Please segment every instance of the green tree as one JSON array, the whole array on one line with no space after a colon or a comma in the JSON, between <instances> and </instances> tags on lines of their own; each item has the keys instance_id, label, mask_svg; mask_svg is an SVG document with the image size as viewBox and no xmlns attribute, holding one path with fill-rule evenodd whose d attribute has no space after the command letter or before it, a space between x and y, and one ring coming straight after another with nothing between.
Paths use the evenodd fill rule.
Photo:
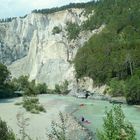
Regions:
<instances>
[{"instance_id":1,"label":"green tree","mask_svg":"<svg viewBox=\"0 0 140 140\"><path fill-rule=\"evenodd\" d=\"M61 27L55 26L52 31L52 33L53 35L58 34L62 31L60 28Z\"/></svg>"},{"instance_id":2,"label":"green tree","mask_svg":"<svg viewBox=\"0 0 140 140\"><path fill-rule=\"evenodd\" d=\"M55 87L54 91L55 91L56 94L61 94L61 92L60 85L56 84Z\"/></svg>"},{"instance_id":3,"label":"green tree","mask_svg":"<svg viewBox=\"0 0 140 140\"><path fill-rule=\"evenodd\" d=\"M54 93L59 94L68 94L69 90L68 89L68 84L69 84L67 80L66 80L60 85L56 84L55 86Z\"/></svg>"},{"instance_id":4,"label":"green tree","mask_svg":"<svg viewBox=\"0 0 140 140\"><path fill-rule=\"evenodd\" d=\"M30 81L32 82L26 81L24 82L27 83L28 82L29 83L24 89L24 95L29 96L36 96L37 95L36 86L35 80ZM39 92L39 91L38 90L38 92Z\"/></svg>"},{"instance_id":5,"label":"green tree","mask_svg":"<svg viewBox=\"0 0 140 140\"><path fill-rule=\"evenodd\" d=\"M48 88L46 84L47 83L40 84L42 83L40 83L36 85L35 89L37 94L41 94L48 93Z\"/></svg>"},{"instance_id":6,"label":"green tree","mask_svg":"<svg viewBox=\"0 0 140 140\"><path fill-rule=\"evenodd\" d=\"M9 80L10 73L7 68L6 66L1 63L0 64L0 85L4 85L7 81L8 80Z\"/></svg>"},{"instance_id":7,"label":"green tree","mask_svg":"<svg viewBox=\"0 0 140 140\"><path fill-rule=\"evenodd\" d=\"M139 8L140 8L139 0L134 0L136 1L131 0L127 1L128 0L101 0L95 2L95 5L90 7L92 12L93 9L95 13L86 19L80 28L84 30L89 30L98 29L101 25L105 25L105 27L102 31L97 34L95 34L86 42L82 48L79 48L74 62L76 71L76 78L80 78L84 76L88 76L92 78L96 84L108 84L111 79L114 78L125 81L134 74L135 70L140 68L140 25L140 19L138 18L140 14Z\"/></svg>"},{"instance_id":8,"label":"green tree","mask_svg":"<svg viewBox=\"0 0 140 140\"><path fill-rule=\"evenodd\" d=\"M124 96L125 94L125 82L123 80L113 79L109 82L110 89L109 92L110 95L115 96Z\"/></svg>"},{"instance_id":9,"label":"green tree","mask_svg":"<svg viewBox=\"0 0 140 140\"><path fill-rule=\"evenodd\" d=\"M135 74L135 75L131 77L131 78L126 81L126 99L128 104L140 104L140 74L138 75L139 74Z\"/></svg>"},{"instance_id":10,"label":"green tree","mask_svg":"<svg viewBox=\"0 0 140 140\"><path fill-rule=\"evenodd\" d=\"M116 106L114 105L108 112L107 109L105 113L106 115L105 119L104 117L103 131L98 131L98 136L99 140L136 140L136 133L131 123L127 121L126 122L125 116L122 110L120 105Z\"/></svg>"},{"instance_id":11,"label":"green tree","mask_svg":"<svg viewBox=\"0 0 140 140\"><path fill-rule=\"evenodd\" d=\"M0 98L4 98L17 96L14 94L13 87L10 83L10 73L5 65L4 65L0 63Z\"/></svg>"},{"instance_id":12,"label":"green tree","mask_svg":"<svg viewBox=\"0 0 140 140\"><path fill-rule=\"evenodd\" d=\"M67 80L66 79L60 87L61 91L61 94L68 94L69 90L68 89L68 84L69 84Z\"/></svg>"},{"instance_id":13,"label":"green tree","mask_svg":"<svg viewBox=\"0 0 140 140\"><path fill-rule=\"evenodd\" d=\"M11 129L7 126L6 122L5 122L0 119L0 140L16 140L15 135Z\"/></svg>"},{"instance_id":14,"label":"green tree","mask_svg":"<svg viewBox=\"0 0 140 140\"><path fill-rule=\"evenodd\" d=\"M68 22L67 25L66 32L67 30L67 35L69 40L76 39L78 36L80 32L80 28L78 24L70 22Z\"/></svg>"}]
</instances>

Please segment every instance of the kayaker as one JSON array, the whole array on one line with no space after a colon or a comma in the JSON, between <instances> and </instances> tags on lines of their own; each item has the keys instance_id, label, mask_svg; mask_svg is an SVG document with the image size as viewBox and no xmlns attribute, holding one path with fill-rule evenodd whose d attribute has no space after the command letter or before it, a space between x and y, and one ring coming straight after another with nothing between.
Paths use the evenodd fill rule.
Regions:
<instances>
[{"instance_id":1,"label":"kayaker","mask_svg":"<svg viewBox=\"0 0 140 140\"><path fill-rule=\"evenodd\" d=\"M84 122L85 120L85 119L82 115L81 121Z\"/></svg>"}]
</instances>

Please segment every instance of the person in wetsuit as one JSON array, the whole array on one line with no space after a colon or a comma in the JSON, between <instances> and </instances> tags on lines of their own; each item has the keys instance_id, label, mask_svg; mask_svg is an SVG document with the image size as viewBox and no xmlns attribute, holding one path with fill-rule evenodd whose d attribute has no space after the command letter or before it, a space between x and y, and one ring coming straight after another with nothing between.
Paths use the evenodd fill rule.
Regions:
<instances>
[{"instance_id":1,"label":"person in wetsuit","mask_svg":"<svg viewBox=\"0 0 140 140\"><path fill-rule=\"evenodd\" d=\"M88 97L89 96L90 96L87 92L85 95L86 100Z\"/></svg>"},{"instance_id":2,"label":"person in wetsuit","mask_svg":"<svg viewBox=\"0 0 140 140\"><path fill-rule=\"evenodd\" d=\"M84 122L85 120L84 116L83 118L82 116L81 121Z\"/></svg>"}]
</instances>

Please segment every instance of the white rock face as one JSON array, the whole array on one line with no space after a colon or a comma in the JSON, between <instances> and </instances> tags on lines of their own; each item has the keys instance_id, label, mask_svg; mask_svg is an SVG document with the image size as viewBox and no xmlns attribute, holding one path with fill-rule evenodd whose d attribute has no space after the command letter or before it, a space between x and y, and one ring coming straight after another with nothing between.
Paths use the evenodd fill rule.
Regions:
<instances>
[{"instance_id":1,"label":"white rock face","mask_svg":"<svg viewBox=\"0 0 140 140\"><path fill-rule=\"evenodd\" d=\"M13 77L18 77L22 75L29 75L30 80L34 79L38 82L44 82L51 88L53 88L55 84L61 84L64 80L68 80L71 84L75 78L75 71L72 64L68 63L74 58L79 47L82 47L85 41L86 41L96 32L81 33L76 40L69 41L67 38L66 27L66 23L69 22L77 23L80 25L87 18L82 15L83 9L72 9L58 12L51 14L46 15L40 14L36 14L32 13L25 18L17 18L8 23L0 23L0 61L8 65L8 69L9 68ZM57 26L63 30L58 34L52 35L52 29Z\"/></svg>"},{"instance_id":2,"label":"white rock face","mask_svg":"<svg viewBox=\"0 0 140 140\"><path fill-rule=\"evenodd\" d=\"M103 94L106 88L106 85L98 86L96 86L94 82L91 78L87 77L84 77L78 80L78 87L79 89L88 91L92 93Z\"/></svg>"}]
</instances>

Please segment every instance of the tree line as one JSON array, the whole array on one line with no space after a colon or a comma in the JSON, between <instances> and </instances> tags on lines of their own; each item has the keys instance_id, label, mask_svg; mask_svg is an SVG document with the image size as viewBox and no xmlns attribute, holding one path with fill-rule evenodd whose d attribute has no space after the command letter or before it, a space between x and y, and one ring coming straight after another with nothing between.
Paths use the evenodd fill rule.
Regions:
<instances>
[{"instance_id":1,"label":"tree line","mask_svg":"<svg viewBox=\"0 0 140 140\"><path fill-rule=\"evenodd\" d=\"M112 95L117 96L118 94L125 95L128 103L133 104L140 104L140 25L140 19L137 17L140 17L140 5L139 0L99 0L94 7L95 14L93 15L86 21L82 25L82 30L91 30L99 28L102 24L106 25L102 32L91 37L88 42L85 43L84 47L79 49L74 62L77 75L75 77L80 78L84 76L89 76L95 81L97 85L107 84L109 86L110 90L109 90ZM116 89L114 89L114 83L119 87Z\"/></svg>"},{"instance_id":2,"label":"tree line","mask_svg":"<svg viewBox=\"0 0 140 140\"><path fill-rule=\"evenodd\" d=\"M4 98L8 98L22 96L35 96L39 94L65 94L65 95L69 93L68 86L68 81L66 80L60 85L56 84L54 89L49 89L46 83L36 83L36 81L34 80L29 81L29 76L23 76L23 75L18 78L12 78L10 73L6 66L1 63L0 64L0 99Z\"/></svg>"},{"instance_id":3,"label":"tree line","mask_svg":"<svg viewBox=\"0 0 140 140\"><path fill-rule=\"evenodd\" d=\"M66 10L72 8L85 8L95 4L95 2L93 1L89 1L91 2L83 3L71 3L68 5L63 6L59 7L52 8L48 9L42 9L36 10L38 9L33 10L32 13L36 13L47 14L55 13L56 12Z\"/></svg>"}]
</instances>

